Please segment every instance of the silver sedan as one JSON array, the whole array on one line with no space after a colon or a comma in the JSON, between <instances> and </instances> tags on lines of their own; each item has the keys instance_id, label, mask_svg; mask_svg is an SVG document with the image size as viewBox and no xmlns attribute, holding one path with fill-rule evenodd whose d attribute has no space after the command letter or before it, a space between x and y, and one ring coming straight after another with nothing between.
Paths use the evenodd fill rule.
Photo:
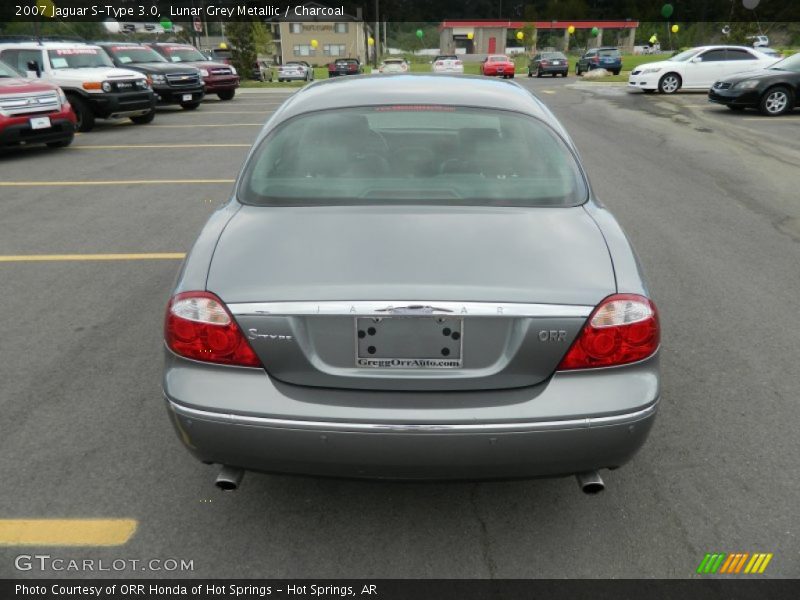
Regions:
<instances>
[{"instance_id":1,"label":"silver sedan","mask_svg":"<svg viewBox=\"0 0 800 600\"><path fill-rule=\"evenodd\" d=\"M230 200L209 219L184 263L166 310L164 398L180 441L201 461L223 465L216 482L222 489L236 489L245 470L347 477L415 479L469 479L576 475L586 493L605 487L598 471L624 466L645 441L659 406L659 319L635 255L617 220L595 197L567 132L540 100L515 83L460 76L394 75L383 78L358 77L319 81L287 100L266 124L250 152Z\"/></svg>"}]
</instances>

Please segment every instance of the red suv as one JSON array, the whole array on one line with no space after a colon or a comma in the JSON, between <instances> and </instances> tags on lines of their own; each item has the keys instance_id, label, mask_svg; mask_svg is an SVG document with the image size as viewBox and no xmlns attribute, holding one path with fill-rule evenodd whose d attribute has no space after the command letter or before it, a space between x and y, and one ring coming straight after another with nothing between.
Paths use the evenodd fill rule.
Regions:
<instances>
[{"instance_id":1,"label":"red suv","mask_svg":"<svg viewBox=\"0 0 800 600\"><path fill-rule=\"evenodd\" d=\"M16 71L0 61L0 146L20 144L44 143L51 147L66 147L73 141L76 124L76 117L62 90L58 86L38 80L31 81L24 78Z\"/></svg>"},{"instance_id":2,"label":"red suv","mask_svg":"<svg viewBox=\"0 0 800 600\"><path fill-rule=\"evenodd\" d=\"M193 46L187 44L167 43L151 43L145 44L160 54L172 63L189 65L198 68L205 83L205 94L215 94L222 100L232 100L239 85L239 77L234 67L224 63L211 61Z\"/></svg>"}]
</instances>

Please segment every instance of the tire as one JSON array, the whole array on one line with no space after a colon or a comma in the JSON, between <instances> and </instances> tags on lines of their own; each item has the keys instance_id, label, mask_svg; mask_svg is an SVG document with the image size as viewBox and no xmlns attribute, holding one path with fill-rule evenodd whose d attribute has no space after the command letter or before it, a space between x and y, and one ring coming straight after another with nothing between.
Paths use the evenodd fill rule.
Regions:
<instances>
[{"instance_id":1,"label":"tire","mask_svg":"<svg viewBox=\"0 0 800 600\"><path fill-rule=\"evenodd\" d=\"M509 77L512 79L516 78L515 77L515 75L513 72Z\"/></svg>"},{"instance_id":2,"label":"tire","mask_svg":"<svg viewBox=\"0 0 800 600\"><path fill-rule=\"evenodd\" d=\"M779 116L785 114L793 109L795 100L791 89L784 86L775 86L767 90L762 96L759 105L760 112L766 116Z\"/></svg>"},{"instance_id":3,"label":"tire","mask_svg":"<svg viewBox=\"0 0 800 600\"><path fill-rule=\"evenodd\" d=\"M197 109L200 105L201 104L198 100L197 102L193 102L181 103L180 105L182 109L189 111Z\"/></svg>"},{"instance_id":4,"label":"tire","mask_svg":"<svg viewBox=\"0 0 800 600\"><path fill-rule=\"evenodd\" d=\"M131 117L130 118L132 122L138 125L142 125L147 124L153 121L156 113L155 110L150 111L150 112L143 115Z\"/></svg>"},{"instance_id":5,"label":"tire","mask_svg":"<svg viewBox=\"0 0 800 600\"><path fill-rule=\"evenodd\" d=\"M532 78L533 75L530 69L528 69L527 77Z\"/></svg>"},{"instance_id":6,"label":"tire","mask_svg":"<svg viewBox=\"0 0 800 600\"><path fill-rule=\"evenodd\" d=\"M616 70L612 71L613 75L619 75L620 71L621 70Z\"/></svg>"},{"instance_id":7,"label":"tire","mask_svg":"<svg viewBox=\"0 0 800 600\"><path fill-rule=\"evenodd\" d=\"M540 68L538 71L537 69L537 75L536 73L537 78L539 78L543 77L543 74Z\"/></svg>"},{"instance_id":8,"label":"tire","mask_svg":"<svg viewBox=\"0 0 800 600\"><path fill-rule=\"evenodd\" d=\"M50 148L61 148L69 146L74 140L74 135L71 135L70 137L63 140L53 142L49 142L45 145Z\"/></svg>"},{"instance_id":9,"label":"tire","mask_svg":"<svg viewBox=\"0 0 800 600\"><path fill-rule=\"evenodd\" d=\"M562 73L562 76L566 78L567 76L568 78L568 72L566 71Z\"/></svg>"},{"instance_id":10,"label":"tire","mask_svg":"<svg viewBox=\"0 0 800 600\"><path fill-rule=\"evenodd\" d=\"M224 101L228 101L233 99L235 95L235 90L231 89L233 90L224 90L217 93L217 95L219 99Z\"/></svg>"},{"instance_id":11,"label":"tire","mask_svg":"<svg viewBox=\"0 0 800 600\"><path fill-rule=\"evenodd\" d=\"M576 76L580 77L582 74L582 72L579 66L576 65L575 72Z\"/></svg>"},{"instance_id":12,"label":"tire","mask_svg":"<svg viewBox=\"0 0 800 600\"><path fill-rule=\"evenodd\" d=\"M681 78L677 73L671 72L661 77L658 86L659 92L663 94L671 94L675 93L680 89L682 82Z\"/></svg>"},{"instance_id":13,"label":"tire","mask_svg":"<svg viewBox=\"0 0 800 600\"><path fill-rule=\"evenodd\" d=\"M87 102L81 97L74 95L70 95L68 99L77 117L76 131L83 132L89 132L94 128L95 122L95 116Z\"/></svg>"}]
</instances>

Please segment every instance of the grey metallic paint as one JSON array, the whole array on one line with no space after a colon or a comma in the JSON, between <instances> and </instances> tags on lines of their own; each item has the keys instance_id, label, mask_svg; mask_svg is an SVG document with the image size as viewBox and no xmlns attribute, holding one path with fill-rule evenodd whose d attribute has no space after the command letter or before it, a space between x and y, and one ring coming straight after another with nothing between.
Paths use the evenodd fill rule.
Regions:
<instances>
[{"instance_id":1,"label":"grey metallic paint","mask_svg":"<svg viewBox=\"0 0 800 600\"><path fill-rule=\"evenodd\" d=\"M620 367L561 372L554 370L569 344L542 349L528 335L544 327L564 330L570 342L577 334L585 317L547 317L488 318L482 334L477 321L465 320L465 333L478 326L478 338L465 337L465 369L388 372L352 368L352 330L347 342L340 337L353 323L348 317L270 316L244 311L236 316L240 326L294 338L253 342L267 369L222 366L187 360L167 350L163 388L174 426L185 446L198 458L254 470L363 477L452 478L560 475L625 464L645 440L660 398L658 356ZM325 301L466 301L593 306L615 291L648 295L639 262L617 220L591 196L584 205L571 208L509 208L441 206L309 207L242 207L235 197L212 216L187 257L174 292L209 289L230 304ZM254 147L280 122L306 112L359 105L396 104L453 104L522 112L549 124L576 151L566 132L542 103L517 84L484 78L400 75L377 78L353 77L315 83L295 94L269 119ZM430 426L481 425L480 433Z\"/></svg>"}]
</instances>

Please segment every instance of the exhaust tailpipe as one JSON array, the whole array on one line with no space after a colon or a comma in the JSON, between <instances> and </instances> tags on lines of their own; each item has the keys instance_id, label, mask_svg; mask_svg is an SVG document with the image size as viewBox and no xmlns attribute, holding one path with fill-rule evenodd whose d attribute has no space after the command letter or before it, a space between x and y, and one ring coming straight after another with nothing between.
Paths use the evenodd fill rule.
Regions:
<instances>
[{"instance_id":1,"label":"exhaust tailpipe","mask_svg":"<svg viewBox=\"0 0 800 600\"><path fill-rule=\"evenodd\" d=\"M235 491L241 483L244 474L244 470L239 468L225 465L224 464L216 478L215 483L216 487L224 491Z\"/></svg>"},{"instance_id":2,"label":"exhaust tailpipe","mask_svg":"<svg viewBox=\"0 0 800 600\"><path fill-rule=\"evenodd\" d=\"M606 488L603 480L597 471L583 472L575 475L579 486L584 493L588 495L592 495L600 493Z\"/></svg>"}]
</instances>

